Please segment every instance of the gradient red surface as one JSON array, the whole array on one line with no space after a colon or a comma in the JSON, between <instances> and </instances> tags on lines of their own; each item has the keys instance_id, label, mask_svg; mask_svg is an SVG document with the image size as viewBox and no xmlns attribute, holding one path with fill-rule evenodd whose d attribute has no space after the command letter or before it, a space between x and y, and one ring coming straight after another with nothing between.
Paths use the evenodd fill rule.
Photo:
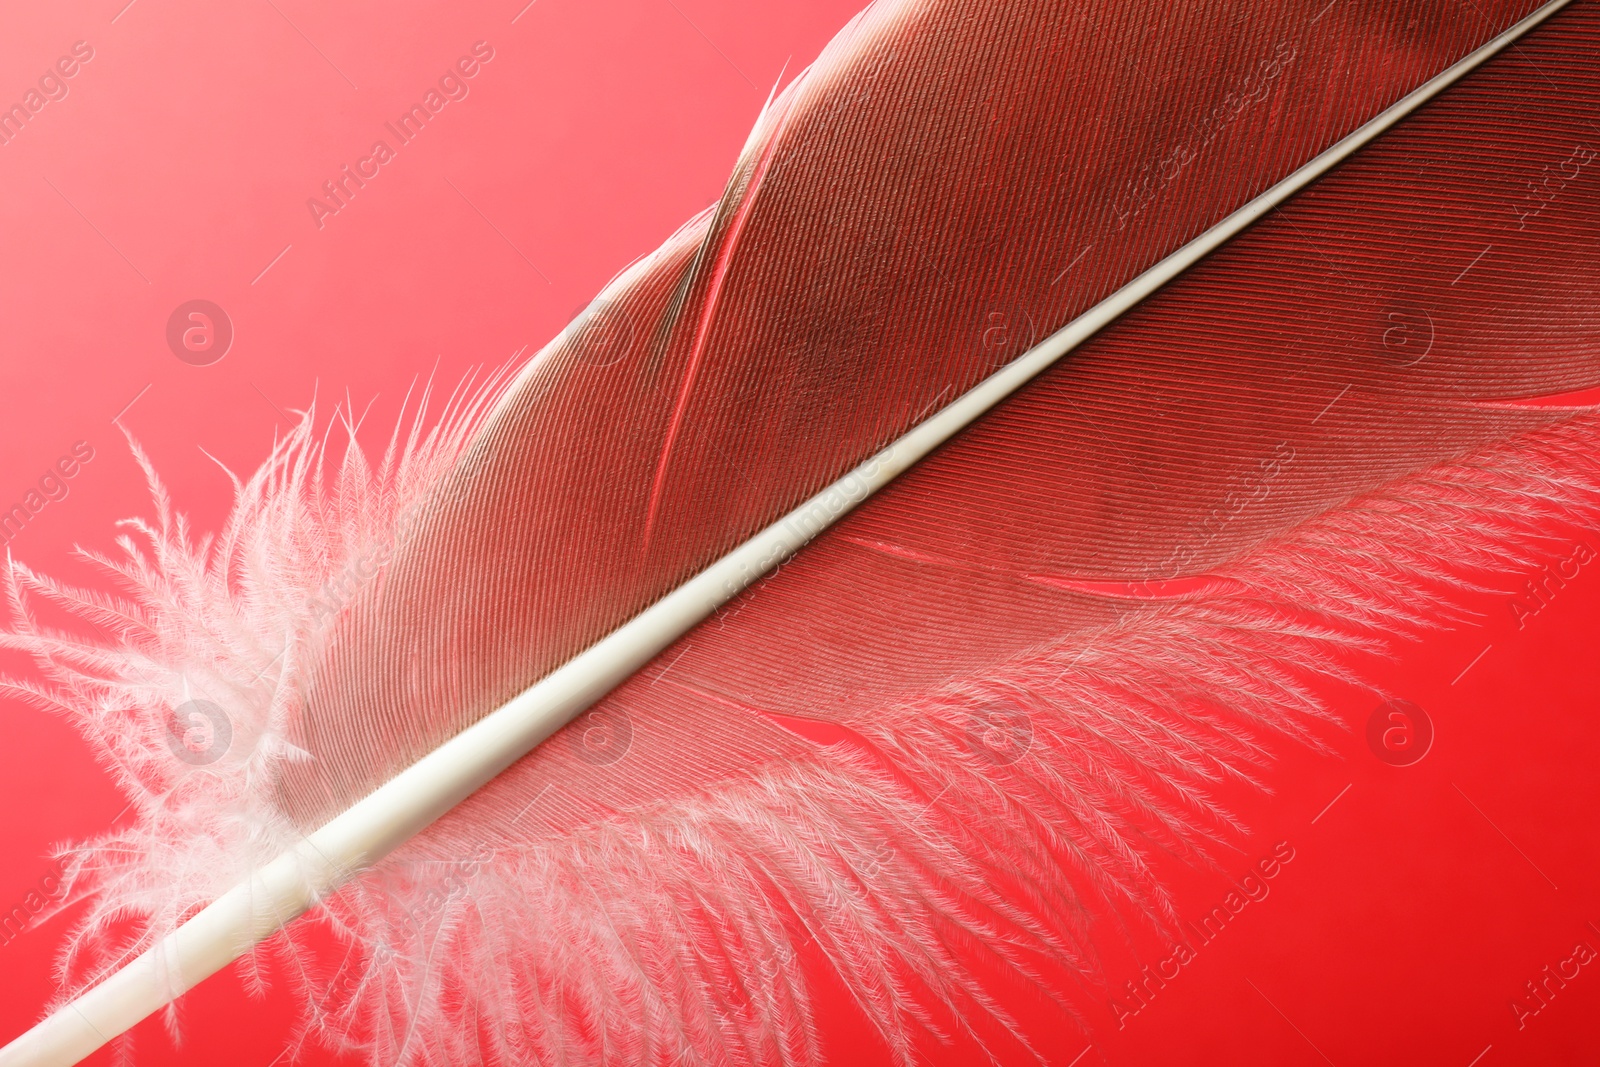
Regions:
<instances>
[{"instance_id":1,"label":"gradient red surface","mask_svg":"<svg viewBox=\"0 0 1600 1067\"><path fill-rule=\"evenodd\" d=\"M88 580L71 545L107 546L116 519L148 512L147 495L122 433L135 434L200 529L215 527L230 498L223 467L249 471L312 395L373 400L368 427L387 428L411 382L436 371L443 382L548 340L611 276L715 198L768 90L797 71L855 12L856 0L756 6L723 0L563 0L324 7L288 0L233 6L117 0L20 8L2 17L0 104L39 88L48 101L0 150L0 337L0 508L34 497L40 506L6 548L40 570ZM1029 1039L1055 1064L1540 1064L1590 1062L1600 1051L1600 968L1581 963L1580 942L1600 952L1600 856L1590 845L1600 791L1591 645L1600 628L1600 577L1584 551L1543 577L1544 593L1483 597L1481 626L1443 633L1363 672L1425 713L1436 735L1424 758L1406 767L1380 760L1366 736L1375 699L1354 691L1332 694L1351 730L1329 734L1330 756L1285 750L1264 794L1242 790L1230 800L1253 830L1207 872L1170 862L1161 869L1194 936L1178 954L1166 940L1105 927L1105 987L1014 992ZM6 699L0 762L0 907L10 912L50 885L49 847L113 824L125 803L67 723ZM274 1063L293 1029L295 1006L281 977L255 996L230 972L186 997L180 1047L152 1020L136 1033L139 1063ZM0 946L0 1038L29 1026L52 993L50 968L71 915L7 930ZM451 100L424 131L380 164L371 144L465 56ZM179 356L167 340L174 312L191 300L212 301L231 323L231 345ZM879 1063L884 1055L837 989L823 991L832 1063ZM333 215L307 207L346 166L366 168L365 184ZM934 1062L976 1062L975 1046L927 1040ZM1004 1062L1029 1062L1006 1035L985 1033ZM1082 1014L1075 1023L1055 1005L1065 998Z\"/></svg>"}]
</instances>

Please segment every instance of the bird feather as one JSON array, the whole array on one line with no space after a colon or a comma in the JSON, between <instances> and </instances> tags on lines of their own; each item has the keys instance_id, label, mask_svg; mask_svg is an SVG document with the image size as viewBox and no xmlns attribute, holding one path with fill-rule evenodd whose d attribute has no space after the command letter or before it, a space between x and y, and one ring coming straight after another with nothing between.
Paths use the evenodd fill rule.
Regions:
<instances>
[{"instance_id":1,"label":"bird feather","mask_svg":"<svg viewBox=\"0 0 1600 1067\"><path fill-rule=\"evenodd\" d=\"M1219 790L1264 772L1273 744L1322 737L1319 680L1359 681L1356 656L1462 617L1472 594L1535 564L1556 534L1593 524L1600 485L1584 391L1600 381L1595 321L1600 203L1590 166L1600 5L1579 0L1088 342L717 612L566 728L313 912L351 951L330 971L302 923L283 939L304 991L306 1036L365 1052L374 1063L818 1063L824 1051L802 957L830 967L898 1061L911 1062L921 1033L1009 1020L1003 995L976 978L984 954L1039 980L1090 979L1108 914L1171 918L1150 853L1199 850L1235 828ZM353 439L333 466L309 416L251 479L217 539L195 539L150 472L157 520L132 526L111 566L125 596L73 590L12 565L13 645L34 653L47 680L16 691L76 716L138 806L138 821L72 852L71 882L92 900L68 958L69 990L82 988L638 613L947 402L1105 299L1539 5L1483 2L1469 21L1443 3L1042 3L927 0L874 5L764 111L721 200L634 267L512 380L466 389L432 431L422 416L371 465ZM200 701L223 708L234 740L213 764L172 759L172 712ZM1522 183L1533 164L1564 161L1579 174L1526 202ZM62 632L35 621L38 598L117 636Z\"/></svg>"}]
</instances>

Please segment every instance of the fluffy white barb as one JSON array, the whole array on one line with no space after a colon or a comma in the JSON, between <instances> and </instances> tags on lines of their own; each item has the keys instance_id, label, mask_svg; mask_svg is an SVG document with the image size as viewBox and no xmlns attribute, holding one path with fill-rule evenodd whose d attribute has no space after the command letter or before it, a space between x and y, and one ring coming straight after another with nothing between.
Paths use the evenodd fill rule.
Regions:
<instances>
[{"instance_id":1,"label":"fluffy white barb","mask_svg":"<svg viewBox=\"0 0 1600 1067\"><path fill-rule=\"evenodd\" d=\"M1129 906L1161 924L1171 912L1144 864L1150 847L1200 847L1233 825L1211 799L1212 786L1264 763L1263 738L1275 733L1314 743L1319 677L1350 680L1349 655L1460 617L1469 598L1561 553L1600 516L1597 417L1584 416L1366 496L1217 571L1208 593L1132 608L1116 626L1033 650L987 675L959 680L911 705L866 711L854 726L883 759L841 746L637 810L597 817L559 834L533 832L518 847L468 848L459 824L428 832L328 900L296 929L326 922L351 951L334 967L295 929L275 941L304 997L304 1038L364 1050L374 1064L515 1063L811 1064L822 1056L801 959L826 959L903 1063L921 1026L1003 1013L967 968L972 943L1031 973L1092 973L1087 914L1097 905ZM155 521L128 523L116 557L89 555L115 575L120 595L67 588L12 562L8 594L15 622L3 645L33 654L46 681L6 687L76 722L130 800L131 823L65 850L70 901L86 906L61 961L64 992L81 991L303 836L273 803L278 772L303 754L286 741L298 709L297 668L314 657L320 632L362 583L377 579L425 491L458 456L491 390L464 393L431 432L418 416L374 465L352 444L333 465L308 413L257 475L237 484L235 509L217 538L195 539L143 459L155 500ZM66 631L37 622L36 602L67 612L80 624ZM999 730L995 746L973 743L975 721ZM1011 872L1007 893L995 890L993 869Z\"/></svg>"}]
</instances>

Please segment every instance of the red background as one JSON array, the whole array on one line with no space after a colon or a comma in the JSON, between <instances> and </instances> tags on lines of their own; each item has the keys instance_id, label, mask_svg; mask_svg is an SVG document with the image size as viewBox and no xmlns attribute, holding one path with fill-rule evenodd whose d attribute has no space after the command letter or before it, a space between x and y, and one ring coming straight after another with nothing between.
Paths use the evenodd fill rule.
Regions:
<instances>
[{"instance_id":1,"label":"red background","mask_svg":"<svg viewBox=\"0 0 1600 1067\"><path fill-rule=\"evenodd\" d=\"M549 339L611 276L715 198L769 89L794 75L854 13L858 0L753 5L729 0L562 0L344 5L337 12L302 0L252 0L243 4L102 0L13 8L0 23L0 104L21 98L59 57L86 40L95 54L0 153L0 509L21 501L57 459L85 440L96 454L6 547L44 572L89 581L70 546L107 546L115 519L148 512L147 495L121 434L135 434L201 530L215 527L230 498L223 466L250 471L311 397L375 399L368 426L390 426L407 385L435 371L443 383ZM1253 831L1208 872L1165 864L1181 917L1198 922L1279 841L1294 849L1262 900L1250 903L1120 1027L1109 999L1169 952L1158 938L1105 929L1106 990L1075 994L1080 1024L1054 1010L1047 990L1016 994L1029 1037L1054 1063L1483 1064L1590 1062L1600 1050L1600 961L1585 968L1520 1030L1509 1003L1582 940L1599 949L1600 856L1591 844L1598 793L1591 643L1600 629L1600 567L1587 566L1520 630L1508 596L1483 598L1483 625L1440 634L1367 673L1426 711L1438 732L1431 752L1413 767L1388 766L1369 750L1363 729L1376 701L1351 691L1332 695L1353 729L1329 736L1336 755L1289 752L1269 777L1273 792L1232 798ZM110 826L124 803L67 723L7 699L0 710L0 907L9 910L41 882L51 845ZM153 1023L139 1030L139 1062L270 1064L281 1054L295 1010L283 982L253 1000L230 973L189 995L181 1050ZM370 144L479 40L495 54L433 122L320 228L305 203ZM59 916L0 946L0 1038L21 1032L51 995L50 965L69 920ZM179 361L165 343L168 315L192 298L220 304L236 332L226 356L203 368ZM823 996L831 1061L877 1063L883 1055L844 1002ZM928 1041L930 1059L968 1063L977 1051ZM1015 1043L991 1033L1002 1060L1027 1062Z\"/></svg>"}]
</instances>

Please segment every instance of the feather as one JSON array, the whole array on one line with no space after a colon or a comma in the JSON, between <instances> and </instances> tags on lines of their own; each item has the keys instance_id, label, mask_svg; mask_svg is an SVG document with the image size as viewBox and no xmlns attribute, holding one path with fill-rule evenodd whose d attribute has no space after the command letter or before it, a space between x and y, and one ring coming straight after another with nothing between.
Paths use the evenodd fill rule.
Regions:
<instances>
[{"instance_id":1,"label":"feather","mask_svg":"<svg viewBox=\"0 0 1600 1067\"><path fill-rule=\"evenodd\" d=\"M414 430L370 467L352 442L329 482L310 417L239 490L239 506L217 542L195 541L155 486L159 519L123 543L126 602L68 589L12 566L13 644L37 655L52 686L24 693L73 709L139 805L140 822L74 853L73 883L95 896L77 943L94 950L122 914L142 920L137 941L70 965L81 988L219 899L256 938L282 923L232 887L282 877L277 899L306 898L355 874L316 910L355 951L331 979L301 946L309 1034L365 1050L374 1062L815 1063L820 1039L796 955L813 943L902 1062L925 1026L976 1028L1006 1008L965 966L973 945L1028 974L1093 974L1093 914L1120 908L1159 923L1168 912L1145 860L1151 848L1197 849L1233 825L1215 790L1263 765L1272 736L1316 743L1316 677L1354 679L1348 656L1457 617L1471 588L1527 567L1550 528L1595 519L1594 420L1560 399L1596 384L1593 143L1597 6L1579 1L1115 323L837 525L381 864L356 874L318 850L325 829L564 665L1003 365L1021 367L1137 281L1218 226L1537 6L1499 2L1465 25L1436 4L1095 4L905 3L871 7L763 113L722 200L622 277L510 384L466 392L435 431ZM169 758L174 708L233 734L214 762ZM29 600L45 598L121 635L113 645L34 623ZM1565 180L1523 199L1529 163L1554 163ZM145 957L170 994L199 977L183 953L180 975ZM244 945L205 956L212 971Z\"/></svg>"}]
</instances>

